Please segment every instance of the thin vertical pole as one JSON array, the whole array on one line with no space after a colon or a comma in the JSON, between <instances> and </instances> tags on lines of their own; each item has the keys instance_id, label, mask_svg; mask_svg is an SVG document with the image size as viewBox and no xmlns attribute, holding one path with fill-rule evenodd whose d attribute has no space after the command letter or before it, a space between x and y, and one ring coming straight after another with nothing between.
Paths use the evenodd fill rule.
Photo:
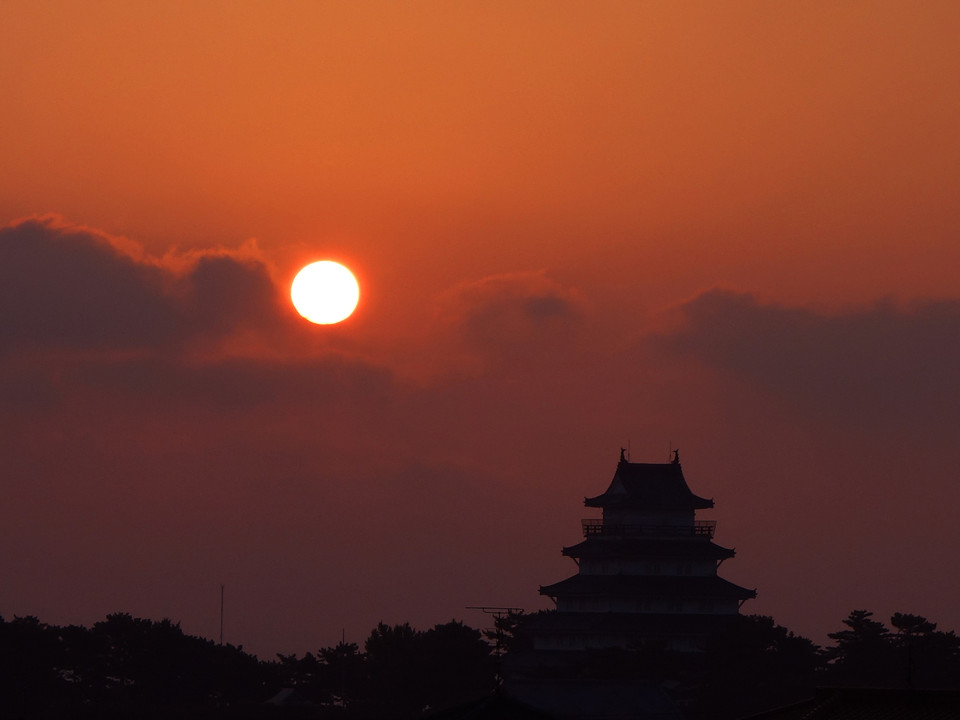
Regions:
<instances>
[{"instance_id":1,"label":"thin vertical pole","mask_svg":"<svg viewBox=\"0 0 960 720\"><path fill-rule=\"evenodd\" d=\"M224 586L222 583L220 586L220 624L219 643L222 647L223 643L223 628L224 606Z\"/></svg>"}]
</instances>

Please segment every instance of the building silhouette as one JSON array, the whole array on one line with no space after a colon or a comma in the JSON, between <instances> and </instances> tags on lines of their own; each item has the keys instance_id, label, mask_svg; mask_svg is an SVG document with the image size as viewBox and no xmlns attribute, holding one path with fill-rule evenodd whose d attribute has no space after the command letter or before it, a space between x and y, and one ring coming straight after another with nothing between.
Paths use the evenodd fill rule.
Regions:
<instances>
[{"instance_id":1,"label":"building silhouette","mask_svg":"<svg viewBox=\"0 0 960 720\"><path fill-rule=\"evenodd\" d=\"M672 651L697 651L729 617L737 615L744 601L756 597L756 591L738 586L718 576L719 565L735 555L734 550L713 543L716 521L696 519L696 512L714 507L713 500L697 496L687 487L677 450L671 463L630 463L623 450L610 486L602 494L584 499L585 507L601 509L602 518L582 520L583 541L561 550L578 564L578 573L557 583L540 587L540 593L555 601L557 612L540 615L530 626L534 649L546 651L573 651L616 647L633 648L649 645Z\"/></svg>"}]
</instances>

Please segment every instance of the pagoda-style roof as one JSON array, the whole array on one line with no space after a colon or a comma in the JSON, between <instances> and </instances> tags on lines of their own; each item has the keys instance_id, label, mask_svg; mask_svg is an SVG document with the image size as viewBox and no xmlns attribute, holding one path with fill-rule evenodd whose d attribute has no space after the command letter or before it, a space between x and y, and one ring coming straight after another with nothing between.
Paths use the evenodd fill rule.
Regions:
<instances>
[{"instance_id":1,"label":"pagoda-style roof","mask_svg":"<svg viewBox=\"0 0 960 720\"><path fill-rule=\"evenodd\" d=\"M586 507L647 510L691 510L713 508L713 500L694 495L687 485L678 458L669 463L632 463L621 457L611 484L602 495L585 499Z\"/></svg>"},{"instance_id":2,"label":"pagoda-style roof","mask_svg":"<svg viewBox=\"0 0 960 720\"><path fill-rule=\"evenodd\" d=\"M651 597L746 600L756 598L756 590L747 589L716 576L686 576L584 575L578 574L554 584L540 587L539 594L550 597L568 596Z\"/></svg>"},{"instance_id":3,"label":"pagoda-style roof","mask_svg":"<svg viewBox=\"0 0 960 720\"><path fill-rule=\"evenodd\" d=\"M562 555L575 558L602 558L659 557L677 558L708 559L718 560L731 558L736 554L733 549L720 546L703 537L675 538L670 539L639 537L594 537L577 544L562 548Z\"/></svg>"}]
</instances>

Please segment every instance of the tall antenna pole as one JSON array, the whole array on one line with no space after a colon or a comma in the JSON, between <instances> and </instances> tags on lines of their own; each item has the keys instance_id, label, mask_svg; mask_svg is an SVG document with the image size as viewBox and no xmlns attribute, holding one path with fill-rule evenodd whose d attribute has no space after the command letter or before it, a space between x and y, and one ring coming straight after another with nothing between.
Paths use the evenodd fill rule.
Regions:
<instances>
[{"instance_id":1,"label":"tall antenna pole","mask_svg":"<svg viewBox=\"0 0 960 720\"><path fill-rule=\"evenodd\" d=\"M494 621L495 637L495 668L496 672L495 681L495 691L498 693L503 680L501 672L501 651L503 636L503 630L502 625L499 621L503 618L512 614L516 614L523 613L523 608L499 606L467 606L466 609L479 610L493 617Z\"/></svg>"},{"instance_id":2,"label":"tall antenna pole","mask_svg":"<svg viewBox=\"0 0 960 720\"><path fill-rule=\"evenodd\" d=\"M222 583L220 586L220 622L219 643L222 647L223 643L223 629L224 607L224 587L225 587Z\"/></svg>"}]
</instances>

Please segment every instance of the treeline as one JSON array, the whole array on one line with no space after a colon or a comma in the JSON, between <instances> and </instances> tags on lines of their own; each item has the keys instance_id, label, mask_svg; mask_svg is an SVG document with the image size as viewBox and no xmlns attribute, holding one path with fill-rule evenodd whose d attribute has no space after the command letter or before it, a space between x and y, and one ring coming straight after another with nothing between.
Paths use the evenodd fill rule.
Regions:
<instances>
[{"instance_id":1,"label":"treeline","mask_svg":"<svg viewBox=\"0 0 960 720\"><path fill-rule=\"evenodd\" d=\"M499 665L492 646L499 639L509 660L530 650L523 614L502 619L498 632L486 634L454 621L421 632L408 625L377 625L362 646L345 642L302 655L279 655L275 660L260 660L236 647L184 634L177 623L134 618L127 614L114 614L90 627L48 625L33 617L0 620L0 716L7 718L233 718L314 717L407 719L483 697L494 690ZM676 702L689 717L734 718L804 698L819 686L855 686L960 689L960 637L919 616L897 613L885 624L859 609L842 621L842 629L828 635L833 644L824 649L763 616L739 616L700 653L672 653L655 645L582 654L578 672L581 677L627 677L668 687Z\"/></svg>"},{"instance_id":2,"label":"treeline","mask_svg":"<svg viewBox=\"0 0 960 720\"><path fill-rule=\"evenodd\" d=\"M425 708L440 708L482 697L494 690L495 660L480 632L454 621L421 632L406 624L391 626L380 624L365 641L363 651L354 643L341 644L301 656L279 654L276 660L262 661L238 648L185 634L177 623L136 618L119 612L90 627L48 625L31 616L0 622L0 718L258 718L316 716L318 712L345 718L410 718L422 715Z\"/></svg>"},{"instance_id":3,"label":"treeline","mask_svg":"<svg viewBox=\"0 0 960 720\"><path fill-rule=\"evenodd\" d=\"M777 624L770 617L752 616L743 617L709 645L694 680L697 690L692 717L735 718L806 699L816 687L860 687L914 689L960 689L960 638L952 631L939 631L936 624L919 615L896 613L889 619L889 627L866 610L854 610L842 621L843 629L827 634L832 644L823 648Z\"/></svg>"},{"instance_id":4,"label":"treeline","mask_svg":"<svg viewBox=\"0 0 960 720\"><path fill-rule=\"evenodd\" d=\"M77 718L166 717L171 708L223 707L229 705L254 705L275 692L277 679L254 657L231 645L220 646L211 641L184 634L179 625L168 620L154 621L117 613L88 628L73 625L62 627L43 623L34 617L18 617L11 621L0 620L0 716L11 718Z\"/></svg>"},{"instance_id":5,"label":"treeline","mask_svg":"<svg viewBox=\"0 0 960 720\"><path fill-rule=\"evenodd\" d=\"M341 710L360 717L389 718L413 718L424 714L425 710L438 710L483 697L494 690L496 667L491 648L479 631L454 621L424 631L415 630L408 624L390 626L380 623L367 639L362 653L356 644L342 644L300 657L280 655L278 669L286 687L295 689L292 705L302 699L307 702Z\"/></svg>"}]
</instances>

